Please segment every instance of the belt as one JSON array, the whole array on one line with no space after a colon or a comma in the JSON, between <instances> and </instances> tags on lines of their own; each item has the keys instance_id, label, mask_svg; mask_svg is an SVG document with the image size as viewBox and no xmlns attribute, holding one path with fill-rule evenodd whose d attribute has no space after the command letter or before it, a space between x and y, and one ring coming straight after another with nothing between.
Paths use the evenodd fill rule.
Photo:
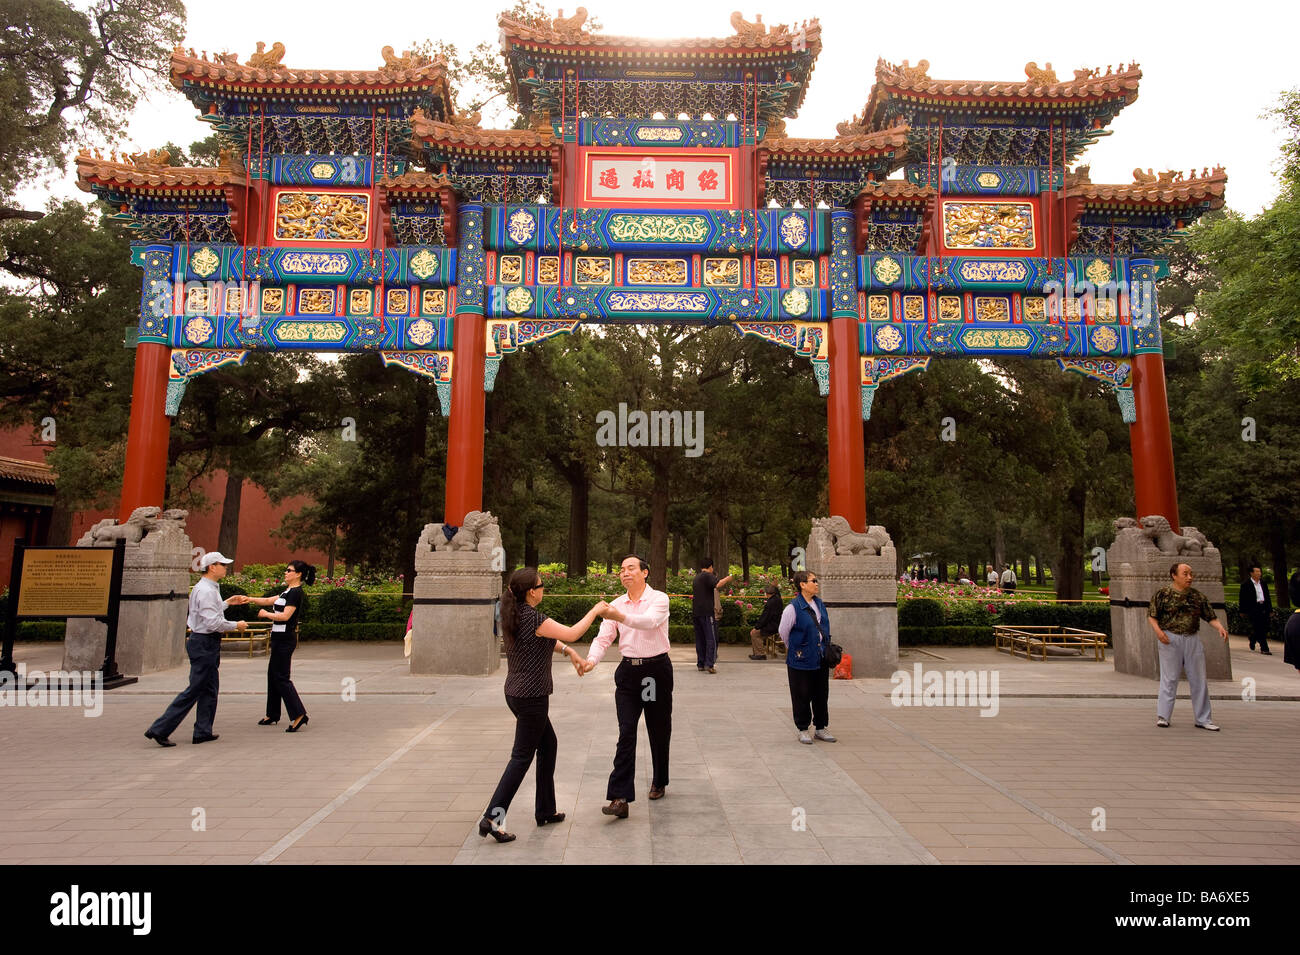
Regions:
<instances>
[{"instance_id":1,"label":"belt","mask_svg":"<svg viewBox=\"0 0 1300 955\"><path fill-rule=\"evenodd\" d=\"M669 658L669 653L663 653L655 656L646 658L624 657L622 661L632 666L640 666L649 663Z\"/></svg>"}]
</instances>

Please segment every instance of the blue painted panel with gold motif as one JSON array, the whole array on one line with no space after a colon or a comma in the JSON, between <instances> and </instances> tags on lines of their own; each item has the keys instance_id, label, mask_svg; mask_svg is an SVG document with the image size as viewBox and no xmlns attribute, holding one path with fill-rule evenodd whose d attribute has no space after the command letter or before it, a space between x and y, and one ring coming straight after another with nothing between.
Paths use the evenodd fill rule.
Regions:
<instances>
[{"instance_id":1,"label":"blue painted panel with gold motif","mask_svg":"<svg viewBox=\"0 0 1300 955\"><path fill-rule=\"evenodd\" d=\"M430 351L452 349L454 319L442 317L414 317L386 318L307 314L289 316L221 316L199 315L179 316L173 319L169 342L175 348L221 348L275 350L346 351L383 350Z\"/></svg>"},{"instance_id":2,"label":"blue painted panel with gold motif","mask_svg":"<svg viewBox=\"0 0 1300 955\"><path fill-rule=\"evenodd\" d=\"M1120 325L1100 325L1094 326L1041 324L918 322L912 323L864 322L859 325L859 342L862 355L893 356L934 356L957 357L989 355L1019 355L1044 358L1075 357L1117 357L1131 355L1140 330Z\"/></svg>"},{"instance_id":3,"label":"blue painted panel with gold motif","mask_svg":"<svg viewBox=\"0 0 1300 955\"><path fill-rule=\"evenodd\" d=\"M239 245L209 243L174 246L174 278L184 281L241 281L246 260L249 278L266 283L327 284L378 283L381 254L378 250L356 249L335 250L249 247L246 251ZM457 249L439 246L407 246L383 249L384 281L389 284L421 284L447 287L454 284L456 275Z\"/></svg>"},{"instance_id":4,"label":"blue painted panel with gold motif","mask_svg":"<svg viewBox=\"0 0 1300 955\"><path fill-rule=\"evenodd\" d=\"M876 252L858 257L858 281L861 288L871 291L1013 291L1049 293L1048 283L1088 282L1095 286L1104 286L1112 282L1127 282L1129 275L1127 260L1096 257L1045 258L1039 257L936 256L926 257L887 252Z\"/></svg>"},{"instance_id":5,"label":"blue painted panel with gold motif","mask_svg":"<svg viewBox=\"0 0 1300 955\"><path fill-rule=\"evenodd\" d=\"M532 318L577 319L596 322L631 322L664 321L696 323L720 323L733 321L778 320L818 321L827 318L829 311L826 291L817 289L692 288L584 286L521 286L491 288L487 315L494 318Z\"/></svg>"}]
</instances>

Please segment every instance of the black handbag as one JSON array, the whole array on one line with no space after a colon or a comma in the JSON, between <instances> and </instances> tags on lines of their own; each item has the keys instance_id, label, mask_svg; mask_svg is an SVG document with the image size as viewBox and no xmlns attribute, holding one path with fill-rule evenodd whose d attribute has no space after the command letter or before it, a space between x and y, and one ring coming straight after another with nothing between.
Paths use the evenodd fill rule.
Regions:
<instances>
[{"instance_id":1,"label":"black handbag","mask_svg":"<svg viewBox=\"0 0 1300 955\"><path fill-rule=\"evenodd\" d=\"M808 611L813 618L819 632L825 641L825 648L822 653L822 666L833 669L841 663L843 656L843 647L830 641L827 632L822 629L821 621L809 606Z\"/></svg>"}]
</instances>

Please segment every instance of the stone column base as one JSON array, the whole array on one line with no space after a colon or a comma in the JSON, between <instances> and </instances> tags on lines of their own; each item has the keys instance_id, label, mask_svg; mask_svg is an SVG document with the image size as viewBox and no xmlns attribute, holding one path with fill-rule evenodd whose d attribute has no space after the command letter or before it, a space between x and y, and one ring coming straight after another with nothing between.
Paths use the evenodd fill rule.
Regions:
<instances>
[{"instance_id":1,"label":"stone column base","mask_svg":"<svg viewBox=\"0 0 1300 955\"><path fill-rule=\"evenodd\" d=\"M417 555L417 567L410 672L416 674L486 675L496 672L500 665L500 639L494 632L496 605L501 593L501 574L491 569L491 557L475 552L430 552Z\"/></svg>"},{"instance_id":2,"label":"stone column base","mask_svg":"<svg viewBox=\"0 0 1300 955\"><path fill-rule=\"evenodd\" d=\"M1187 563L1195 574L1193 586L1209 598L1222 625L1227 626L1221 553L1193 527L1184 527L1181 535L1173 535L1163 518L1148 517L1139 522L1127 517L1114 521L1118 536L1107 552L1107 566L1110 579L1111 624L1116 671L1158 680L1160 675L1157 637L1148 622L1147 608L1153 594L1172 583L1168 571L1175 562ZM1207 678L1211 680L1232 680L1229 647L1209 624L1201 620L1198 634L1205 652Z\"/></svg>"},{"instance_id":3,"label":"stone column base","mask_svg":"<svg viewBox=\"0 0 1300 955\"><path fill-rule=\"evenodd\" d=\"M868 533L880 553L839 554L835 548L846 549L842 538L834 539L815 521L807 551L807 569L818 575L822 600L827 606L832 640L853 656L853 677L888 678L898 669L896 551L883 527L873 526Z\"/></svg>"}]
</instances>

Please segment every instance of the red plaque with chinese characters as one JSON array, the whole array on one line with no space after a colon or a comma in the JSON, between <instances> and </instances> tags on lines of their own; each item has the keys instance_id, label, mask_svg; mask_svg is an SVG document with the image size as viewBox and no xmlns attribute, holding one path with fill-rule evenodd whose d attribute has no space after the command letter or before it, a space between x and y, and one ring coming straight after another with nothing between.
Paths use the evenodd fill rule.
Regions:
<instances>
[{"instance_id":1,"label":"red plaque with chinese characters","mask_svg":"<svg viewBox=\"0 0 1300 955\"><path fill-rule=\"evenodd\" d=\"M583 147L579 149L581 205L594 207L715 208L739 208L738 149L670 151L640 149Z\"/></svg>"}]
</instances>

